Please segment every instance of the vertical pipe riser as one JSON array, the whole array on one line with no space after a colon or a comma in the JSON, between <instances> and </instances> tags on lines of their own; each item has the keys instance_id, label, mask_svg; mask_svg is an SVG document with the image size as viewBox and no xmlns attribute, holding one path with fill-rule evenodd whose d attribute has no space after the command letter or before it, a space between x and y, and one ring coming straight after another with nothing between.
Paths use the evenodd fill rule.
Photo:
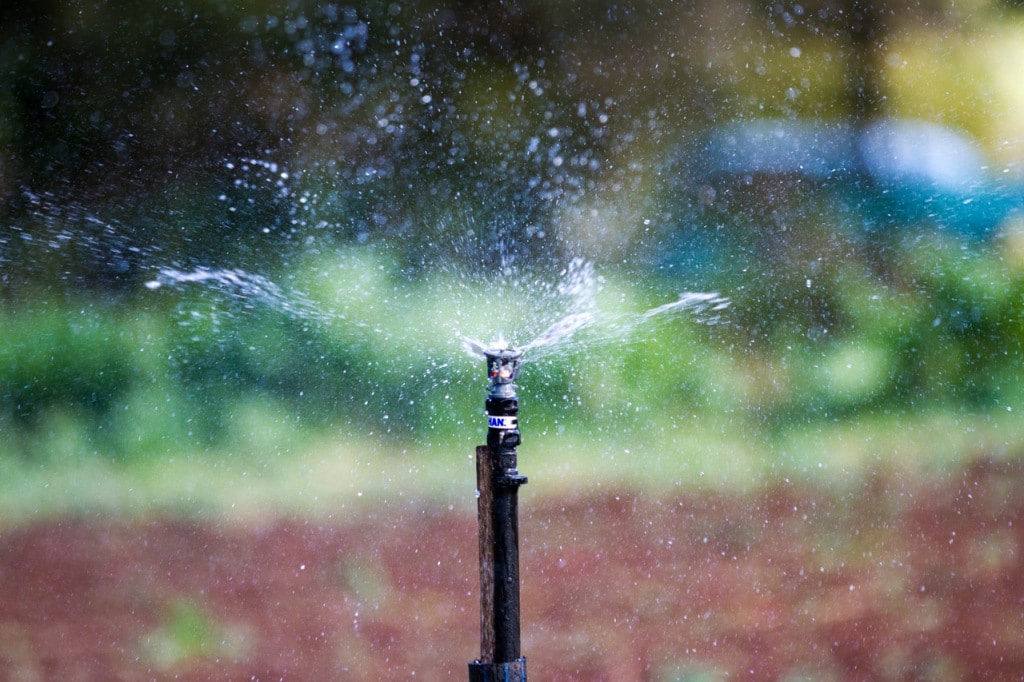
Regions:
<instances>
[{"instance_id":1,"label":"vertical pipe riser","mask_svg":"<svg viewBox=\"0 0 1024 682\"><path fill-rule=\"evenodd\" d=\"M486 351L490 389L485 403L488 425L487 446L477 448L479 500L481 600L481 658L469 664L470 682L513 682L526 679L525 658L521 657L520 622L518 495L518 488L528 480L517 471L517 446L522 442L518 426L519 403L514 382L518 374L521 353L513 350Z\"/></svg>"}]
</instances>

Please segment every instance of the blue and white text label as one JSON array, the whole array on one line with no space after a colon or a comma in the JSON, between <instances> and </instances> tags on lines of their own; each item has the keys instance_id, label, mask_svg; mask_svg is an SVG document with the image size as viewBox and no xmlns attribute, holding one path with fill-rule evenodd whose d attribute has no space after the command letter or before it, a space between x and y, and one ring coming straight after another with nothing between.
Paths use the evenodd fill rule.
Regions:
<instances>
[{"instance_id":1,"label":"blue and white text label","mask_svg":"<svg viewBox=\"0 0 1024 682\"><path fill-rule=\"evenodd\" d=\"M487 415L488 423L488 427L493 429L510 430L517 428L517 416L505 416Z\"/></svg>"}]
</instances>

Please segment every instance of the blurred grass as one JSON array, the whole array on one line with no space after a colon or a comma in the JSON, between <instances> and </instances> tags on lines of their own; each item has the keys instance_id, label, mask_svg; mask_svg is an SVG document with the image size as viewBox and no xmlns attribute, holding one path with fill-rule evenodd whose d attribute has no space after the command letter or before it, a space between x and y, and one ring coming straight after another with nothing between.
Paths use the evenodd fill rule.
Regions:
<instances>
[{"instance_id":1,"label":"blurred grass","mask_svg":"<svg viewBox=\"0 0 1024 682\"><path fill-rule=\"evenodd\" d=\"M311 438L296 446L294 434L279 433L274 445L292 442L294 449L284 453L264 450L188 454L118 462L96 455L43 464L8 458L0 459L0 515L8 524L67 515L111 515L141 519L155 514L244 518L279 515L334 516L373 506L398 511L439 505L473 514L475 507L474 446L485 439L482 426L469 425L480 433L458 441L405 445L357 436ZM928 414L880 416L801 429L767 440L724 419L698 418L651 432L605 430L590 439L576 430L569 435L555 433L530 418L524 419L524 444L520 449L520 471L530 478L522 498L610 493L685 494L700 490L753 492L779 481L806 482L840 492L855 490L874 477L885 474L908 484L940 479L960 470L976 458L1009 459L1024 453L1024 422L1010 410L1000 414L962 414L939 409Z\"/></svg>"},{"instance_id":2,"label":"blurred grass","mask_svg":"<svg viewBox=\"0 0 1024 682\"><path fill-rule=\"evenodd\" d=\"M142 636L142 647L145 658L161 671L170 672L198 659L236 659L246 654L251 647L248 642L250 634L244 628L228 626L219 623L202 606L180 599L169 606L163 624Z\"/></svg>"}]
</instances>

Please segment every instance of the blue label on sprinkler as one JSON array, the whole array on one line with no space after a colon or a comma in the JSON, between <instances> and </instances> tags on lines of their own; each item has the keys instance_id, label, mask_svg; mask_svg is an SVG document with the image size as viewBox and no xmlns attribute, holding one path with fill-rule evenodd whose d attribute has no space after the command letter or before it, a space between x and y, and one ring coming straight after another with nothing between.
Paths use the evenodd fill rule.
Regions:
<instances>
[{"instance_id":1,"label":"blue label on sprinkler","mask_svg":"<svg viewBox=\"0 0 1024 682\"><path fill-rule=\"evenodd\" d=\"M517 428L517 416L505 416L487 415L489 428L498 429L509 430Z\"/></svg>"}]
</instances>

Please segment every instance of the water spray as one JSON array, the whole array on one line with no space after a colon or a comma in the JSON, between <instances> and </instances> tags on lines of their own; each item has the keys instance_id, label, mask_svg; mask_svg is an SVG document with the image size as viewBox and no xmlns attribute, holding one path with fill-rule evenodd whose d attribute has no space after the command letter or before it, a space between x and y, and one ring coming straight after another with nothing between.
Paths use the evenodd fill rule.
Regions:
<instances>
[{"instance_id":1,"label":"water spray","mask_svg":"<svg viewBox=\"0 0 1024 682\"><path fill-rule=\"evenodd\" d=\"M488 429L486 445L476 449L477 464L478 516L480 552L481 650L480 658L469 663L469 682L526 682L526 660L520 652L520 616L518 522L518 488L528 480L517 471L517 448L521 441L518 425L519 403L515 384L520 368L522 351L514 349L488 349L483 351L490 383L485 405Z\"/></svg>"}]
</instances>

